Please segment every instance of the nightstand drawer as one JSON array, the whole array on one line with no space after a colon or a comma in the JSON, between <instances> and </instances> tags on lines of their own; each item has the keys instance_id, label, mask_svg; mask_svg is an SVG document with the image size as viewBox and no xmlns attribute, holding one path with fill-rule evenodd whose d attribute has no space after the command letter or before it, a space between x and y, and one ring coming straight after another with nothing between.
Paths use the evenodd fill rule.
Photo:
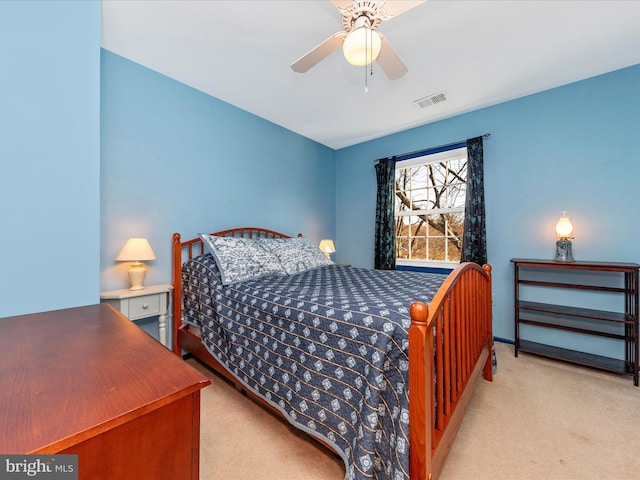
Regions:
<instances>
[{"instance_id":1,"label":"nightstand drawer","mask_svg":"<svg viewBox=\"0 0 640 480\"><path fill-rule=\"evenodd\" d=\"M132 320L138 319L160 314L160 299L159 295L146 295L148 296L137 297L128 299L129 305L128 318Z\"/></svg>"}]
</instances>

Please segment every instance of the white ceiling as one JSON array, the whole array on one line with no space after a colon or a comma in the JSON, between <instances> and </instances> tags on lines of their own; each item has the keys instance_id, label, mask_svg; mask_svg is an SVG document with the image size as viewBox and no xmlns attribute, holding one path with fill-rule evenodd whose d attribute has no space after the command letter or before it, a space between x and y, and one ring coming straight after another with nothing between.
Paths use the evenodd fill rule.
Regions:
<instances>
[{"instance_id":1,"label":"white ceiling","mask_svg":"<svg viewBox=\"0 0 640 480\"><path fill-rule=\"evenodd\" d=\"M383 22L377 30L384 34L409 68L408 75L391 82L374 62L372 76L366 77L365 68L348 65L339 49L304 74L292 72L289 65L342 27L340 12L327 0L102 0L102 46L108 50L318 142L336 149L614 70L640 63L640 0L429 0L404 14ZM448 100L422 109L417 108L413 101L443 91ZM369 87L365 95L365 77Z\"/></svg>"}]
</instances>

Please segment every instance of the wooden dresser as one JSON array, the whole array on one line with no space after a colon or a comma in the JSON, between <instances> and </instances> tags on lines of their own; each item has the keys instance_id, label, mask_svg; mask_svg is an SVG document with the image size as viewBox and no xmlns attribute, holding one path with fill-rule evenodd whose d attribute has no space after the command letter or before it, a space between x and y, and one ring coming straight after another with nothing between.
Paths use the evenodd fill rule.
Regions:
<instances>
[{"instance_id":1,"label":"wooden dresser","mask_svg":"<svg viewBox=\"0 0 640 480\"><path fill-rule=\"evenodd\" d=\"M211 382L111 307L103 304L0 319L0 454L40 454L63 453L78 454L79 479L199 479L200 390Z\"/></svg>"}]
</instances>

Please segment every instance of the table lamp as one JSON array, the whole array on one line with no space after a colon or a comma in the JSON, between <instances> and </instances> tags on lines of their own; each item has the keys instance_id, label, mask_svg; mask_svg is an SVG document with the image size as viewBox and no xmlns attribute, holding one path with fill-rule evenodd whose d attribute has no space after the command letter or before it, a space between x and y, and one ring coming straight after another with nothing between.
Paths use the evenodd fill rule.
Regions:
<instances>
[{"instance_id":1,"label":"table lamp","mask_svg":"<svg viewBox=\"0 0 640 480\"><path fill-rule=\"evenodd\" d=\"M133 263L128 272L130 283L130 290L140 290L144 289L142 284L145 276L146 271L142 261L155 260L156 257L147 239L143 238L129 238L114 260L118 261L132 261Z\"/></svg>"},{"instance_id":2,"label":"table lamp","mask_svg":"<svg viewBox=\"0 0 640 480\"><path fill-rule=\"evenodd\" d=\"M333 241L329 239L322 239L319 245L320 250L324 253L327 258L331 259L331 253L335 253L335 249Z\"/></svg>"},{"instance_id":3,"label":"table lamp","mask_svg":"<svg viewBox=\"0 0 640 480\"><path fill-rule=\"evenodd\" d=\"M560 262L573 262L575 261L572 254L572 243L570 239L573 228L566 211L562 211L562 216L556 224L556 231L558 239L556 243L556 252L554 260Z\"/></svg>"}]
</instances>

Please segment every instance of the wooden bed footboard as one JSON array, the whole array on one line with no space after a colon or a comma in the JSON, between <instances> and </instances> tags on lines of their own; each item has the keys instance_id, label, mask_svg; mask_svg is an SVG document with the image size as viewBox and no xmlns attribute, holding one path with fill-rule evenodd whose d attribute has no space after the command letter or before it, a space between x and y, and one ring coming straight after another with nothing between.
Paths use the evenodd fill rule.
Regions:
<instances>
[{"instance_id":1,"label":"wooden bed footboard","mask_svg":"<svg viewBox=\"0 0 640 480\"><path fill-rule=\"evenodd\" d=\"M415 480L434 480L439 476L476 385L481 373L486 380L492 381L492 354L491 266L486 265L482 267L473 263L463 263L448 276L429 306L417 301L410 307L411 323L409 337L410 479Z\"/></svg>"},{"instance_id":2,"label":"wooden bed footboard","mask_svg":"<svg viewBox=\"0 0 640 480\"><path fill-rule=\"evenodd\" d=\"M424 303L416 302L410 307L411 325L409 332L409 380L410 480L436 480L441 471L476 385L481 375L488 380L492 380L492 341L491 268L488 264L482 267L473 263L462 263L447 277L428 307ZM182 242L179 233L173 236L172 260L173 298L172 306L173 320L172 340L174 353L181 356L183 349L192 354L234 383L235 379L208 352L197 337L182 325L182 265L184 261L205 253L204 245L200 237ZM213 235L253 238L291 238L286 235L260 228L241 228L218 232ZM279 412L264 402L271 411Z\"/></svg>"}]
</instances>

